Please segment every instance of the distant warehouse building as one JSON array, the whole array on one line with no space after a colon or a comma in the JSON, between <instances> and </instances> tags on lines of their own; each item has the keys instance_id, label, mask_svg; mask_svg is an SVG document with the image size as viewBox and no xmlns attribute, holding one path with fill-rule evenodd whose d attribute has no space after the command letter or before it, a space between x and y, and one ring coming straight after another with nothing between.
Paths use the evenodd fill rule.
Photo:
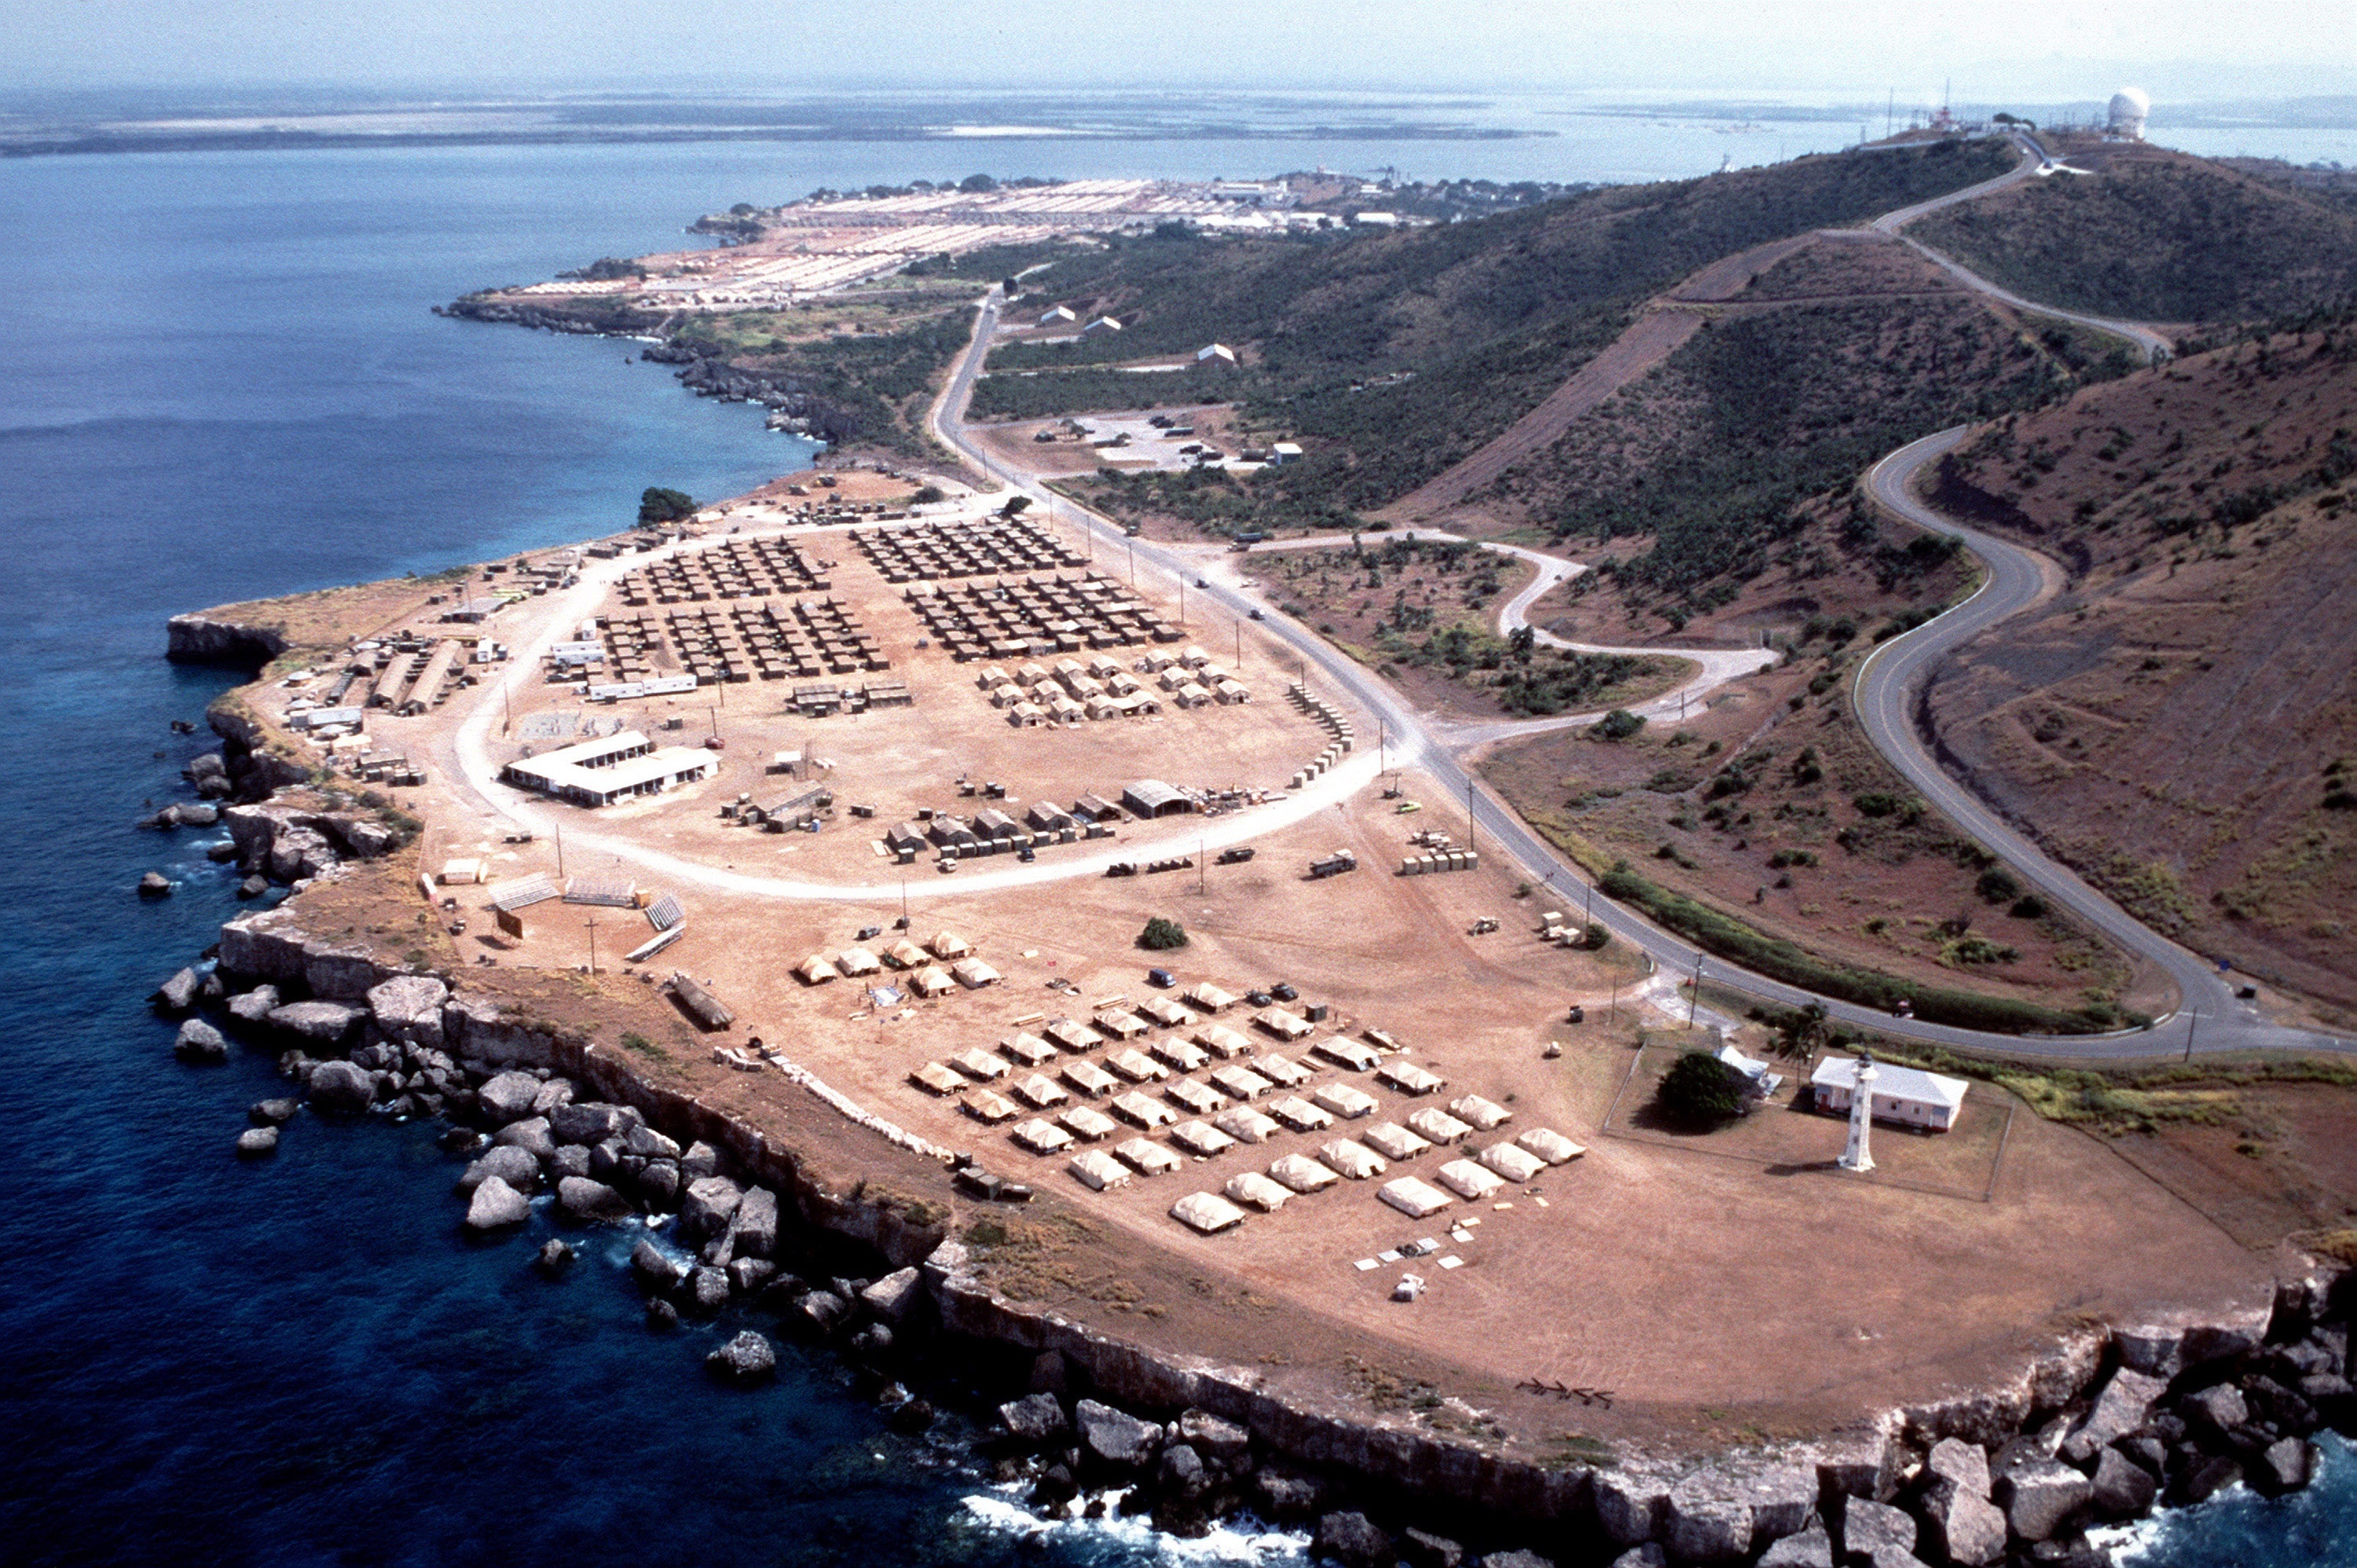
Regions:
<instances>
[{"instance_id":1,"label":"distant warehouse building","mask_svg":"<svg viewBox=\"0 0 2357 1568\"><path fill-rule=\"evenodd\" d=\"M713 765L713 754L699 748L672 746L658 748L640 731L623 731L612 736L595 738L538 757L517 758L501 768L501 781L587 807L603 806L625 798L654 794L673 786L707 778Z\"/></svg>"},{"instance_id":2,"label":"distant warehouse building","mask_svg":"<svg viewBox=\"0 0 2357 1568\"><path fill-rule=\"evenodd\" d=\"M1122 793L1122 805L1136 817L1149 819L1187 813L1193 809L1193 802L1178 789L1161 780L1143 779L1125 785Z\"/></svg>"},{"instance_id":3,"label":"distant warehouse building","mask_svg":"<svg viewBox=\"0 0 2357 1568\"><path fill-rule=\"evenodd\" d=\"M1951 1131L1962 1107L1968 1086L1966 1080L1889 1063L1878 1063L1869 1113L1878 1121L1932 1131ZM1819 1064L1811 1078L1814 1109L1826 1113L1847 1116L1854 1097L1858 1063L1856 1059L1830 1057Z\"/></svg>"}]
</instances>

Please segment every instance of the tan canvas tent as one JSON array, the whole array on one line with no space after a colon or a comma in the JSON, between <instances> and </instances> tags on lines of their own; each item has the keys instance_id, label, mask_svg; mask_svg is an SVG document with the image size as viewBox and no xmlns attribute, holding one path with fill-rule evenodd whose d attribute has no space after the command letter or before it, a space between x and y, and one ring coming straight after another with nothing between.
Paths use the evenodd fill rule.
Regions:
<instances>
[{"instance_id":1,"label":"tan canvas tent","mask_svg":"<svg viewBox=\"0 0 2357 1568\"><path fill-rule=\"evenodd\" d=\"M1077 1138L1084 1142L1099 1142L1117 1132L1118 1126L1112 1119L1089 1107L1075 1107L1063 1112L1057 1120Z\"/></svg>"},{"instance_id":2,"label":"tan canvas tent","mask_svg":"<svg viewBox=\"0 0 2357 1568\"><path fill-rule=\"evenodd\" d=\"M1090 1150L1074 1156L1067 1167L1075 1177L1092 1189L1100 1191L1130 1185L1133 1179L1131 1171L1111 1155L1101 1151Z\"/></svg>"},{"instance_id":3,"label":"tan canvas tent","mask_svg":"<svg viewBox=\"0 0 2357 1568\"><path fill-rule=\"evenodd\" d=\"M1289 1154L1272 1163L1269 1172L1271 1178L1297 1193L1305 1194L1314 1193L1337 1183L1340 1179L1333 1170L1305 1155Z\"/></svg>"},{"instance_id":4,"label":"tan canvas tent","mask_svg":"<svg viewBox=\"0 0 2357 1568\"><path fill-rule=\"evenodd\" d=\"M1232 1200L1270 1213L1281 1208L1292 1195L1287 1189L1260 1172L1250 1171L1240 1174L1230 1180L1225 1188L1226 1196Z\"/></svg>"},{"instance_id":5,"label":"tan canvas tent","mask_svg":"<svg viewBox=\"0 0 2357 1568\"><path fill-rule=\"evenodd\" d=\"M1523 1133L1515 1141L1520 1146L1553 1165L1559 1165L1579 1157L1586 1152L1583 1146L1549 1129L1535 1128Z\"/></svg>"},{"instance_id":6,"label":"tan canvas tent","mask_svg":"<svg viewBox=\"0 0 2357 1568\"><path fill-rule=\"evenodd\" d=\"M1500 1176L1469 1160L1458 1159L1450 1161L1441 1166L1437 1174L1437 1180L1444 1186L1469 1200L1480 1201L1489 1199L1505 1185Z\"/></svg>"},{"instance_id":7,"label":"tan canvas tent","mask_svg":"<svg viewBox=\"0 0 2357 1568\"><path fill-rule=\"evenodd\" d=\"M1042 1119L1034 1118L1017 1124L1009 1134L1014 1142L1030 1153L1042 1155L1053 1155L1071 1146L1073 1140L1071 1134L1054 1124Z\"/></svg>"},{"instance_id":8,"label":"tan canvas tent","mask_svg":"<svg viewBox=\"0 0 2357 1568\"><path fill-rule=\"evenodd\" d=\"M1320 1086L1312 1096L1313 1103L1344 1119L1359 1119L1370 1114L1378 1107L1378 1101L1372 1096L1348 1084L1335 1083Z\"/></svg>"},{"instance_id":9,"label":"tan canvas tent","mask_svg":"<svg viewBox=\"0 0 2357 1568\"><path fill-rule=\"evenodd\" d=\"M1499 1144L1482 1151L1478 1157L1481 1164L1509 1182L1519 1185L1531 1181L1546 1168L1545 1162L1525 1150L1511 1144Z\"/></svg>"},{"instance_id":10,"label":"tan canvas tent","mask_svg":"<svg viewBox=\"0 0 2357 1568\"><path fill-rule=\"evenodd\" d=\"M1177 1155L1143 1136L1132 1138L1114 1147L1114 1153L1142 1175L1153 1176L1169 1174L1181 1168L1184 1163Z\"/></svg>"},{"instance_id":11,"label":"tan canvas tent","mask_svg":"<svg viewBox=\"0 0 2357 1568\"><path fill-rule=\"evenodd\" d=\"M1432 1147L1431 1143L1394 1122L1385 1122L1374 1124L1360 1133L1359 1139L1388 1158L1396 1161L1408 1159Z\"/></svg>"},{"instance_id":12,"label":"tan canvas tent","mask_svg":"<svg viewBox=\"0 0 2357 1568\"><path fill-rule=\"evenodd\" d=\"M1452 1201L1449 1197L1419 1179L1412 1176L1405 1176L1389 1182L1379 1190L1378 1196L1384 1203L1414 1219L1423 1219L1448 1208Z\"/></svg>"},{"instance_id":13,"label":"tan canvas tent","mask_svg":"<svg viewBox=\"0 0 2357 1568\"><path fill-rule=\"evenodd\" d=\"M832 962L823 955L813 953L794 967L793 972L806 986L827 983L842 977Z\"/></svg>"},{"instance_id":14,"label":"tan canvas tent","mask_svg":"<svg viewBox=\"0 0 2357 1568\"><path fill-rule=\"evenodd\" d=\"M1199 1233L1208 1235L1219 1233L1242 1223L1245 1217L1244 1211L1224 1198L1211 1193L1199 1191L1178 1200L1169 1211L1172 1217Z\"/></svg>"},{"instance_id":15,"label":"tan canvas tent","mask_svg":"<svg viewBox=\"0 0 2357 1568\"><path fill-rule=\"evenodd\" d=\"M1433 1144L1445 1145L1457 1143L1469 1135L1473 1129L1436 1107L1427 1107L1411 1113L1406 1119L1409 1128Z\"/></svg>"},{"instance_id":16,"label":"tan canvas tent","mask_svg":"<svg viewBox=\"0 0 2357 1568\"><path fill-rule=\"evenodd\" d=\"M1491 1131L1511 1120L1512 1114L1503 1107L1479 1095L1467 1095L1450 1103L1448 1109L1451 1114L1480 1131Z\"/></svg>"},{"instance_id":17,"label":"tan canvas tent","mask_svg":"<svg viewBox=\"0 0 2357 1568\"><path fill-rule=\"evenodd\" d=\"M1237 1140L1203 1121L1192 1120L1178 1123L1169 1131L1173 1141L1195 1155L1210 1158L1235 1146Z\"/></svg>"},{"instance_id":18,"label":"tan canvas tent","mask_svg":"<svg viewBox=\"0 0 2357 1568\"><path fill-rule=\"evenodd\" d=\"M1281 1131L1279 1124L1265 1113L1248 1107L1238 1106L1223 1112L1215 1119L1214 1125L1244 1144L1256 1144L1264 1143Z\"/></svg>"},{"instance_id":19,"label":"tan canvas tent","mask_svg":"<svg viewBox=\"0 0 2357 1568\"><path fill-rule=\"evenodd\" d=\"M1329 1168L1350 1180L1362 1180L1383 1175L1387 1168L1386 1161L1362 1144L1350 1140L1336 1140L1320 1146L1318 1157Z\"/></svg>"}]
</instances>

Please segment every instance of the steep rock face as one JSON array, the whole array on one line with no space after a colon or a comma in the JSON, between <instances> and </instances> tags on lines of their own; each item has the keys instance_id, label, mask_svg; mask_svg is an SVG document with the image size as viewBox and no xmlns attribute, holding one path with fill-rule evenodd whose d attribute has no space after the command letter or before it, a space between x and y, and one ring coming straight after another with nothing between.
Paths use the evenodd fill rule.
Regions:
<instances>
[{"instance_id":1,"label":"steep rock face","mask_svg":"<svg viewBox=\"0 0 2357 1568\"><path fill-rule=\"evenodd\" d=\"M173 616L167 622L167 659L177 663L224 666L256 671L285 651L287 646L278 628L242 625L210 618L201 613Z\"/></svg>"}]
</instances>

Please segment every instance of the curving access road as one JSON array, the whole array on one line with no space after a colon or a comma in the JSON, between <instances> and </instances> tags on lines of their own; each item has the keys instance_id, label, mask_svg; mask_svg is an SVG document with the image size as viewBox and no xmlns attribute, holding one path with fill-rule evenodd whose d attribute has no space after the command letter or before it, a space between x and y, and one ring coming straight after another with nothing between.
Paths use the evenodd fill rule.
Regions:
<instances>
[{"instance_id":1,"label":"curving access road","mask_svg":"<svg viewBox=\"0 0 2357 1568\"><path fill-rule=\"evenodd\" d=\"M2099 1036L2012 1036L1903 1019L1846 1003L1827 1004L1832 1017L1889 1035L1979 1053L2045 1059L2135 1059L2258 1049L2357 1051L2357 1041L2273 1023L2234 995L2234 984L2213 964L2151 930L2040 851L1936 767L1910 719L1921 682L1948 652L2036 601L2053 568L2034 554L1935 514L1910 493L1911 477L1963 439L1961 427L1911 444L1876 465L1868 482L1881 502L1917 525L1959 537L1987 568L1983 586L1964 604L1878 650L1860 671L1855 700L1869 738L1923 796L2002 855L2022 880L2168 974L2182 993L2181 1009L2150 1028ZM1594 886L1515 813L1480 789L1457 754L1491 738L1478 731L1449 733L1406 704L1392 688L1312 631L1254 600L1240 582L1206 580L1192 591L1236 617L1260 612L1265 631L1289 648L1306 677L1311 669L1382 723L1395 758L1427 773L1448 797L1466 801L1473 843L1513 861L1569 907L1575 905L1671 975L1695 976L1759 1000L1790 1007L1823 1000L1813 993L1734 968L1594 892ZM985 454L962 420L995 330L1002 296L994 289L979 306L974 339L927 416L934 435L982 470L1129 553L1143 570L1174 586L1196 578L1193 564L1171 546L1125 537L1113 521L1047 490L1039 479ZM1968 286L2015 307L2117 333L2153 357L2169 352L2168 340L2143 325L2087 317L2023 301L1924 247L1917 246ZM1892 233L1923 213L2033 177L2046 162L2042 149L2023 138L2023 165L1992 181L1889 215L1875 227ZM1541 563L1541 582L1509 607L1518 618L1546 588L1576 574L1577 564L1517 550Z\"/></svg>"}]
</instances>

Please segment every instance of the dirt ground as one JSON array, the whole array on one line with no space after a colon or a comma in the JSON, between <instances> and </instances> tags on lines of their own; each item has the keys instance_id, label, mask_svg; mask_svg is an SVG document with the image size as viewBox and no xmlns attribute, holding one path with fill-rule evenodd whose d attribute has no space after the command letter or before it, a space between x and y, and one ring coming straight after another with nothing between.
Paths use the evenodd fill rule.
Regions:
<instances>
[{"instance_id":1,"label":"dirt ground","mask_svg":"<svg viewBox=\"0 0 2357 1568\"><path fill-rule=\"evenodd\" d=\"M633 911L546 903L525 910L525 941L495 946L480 887L449 887L469 929L454 941L414 888L415 868L487 852L499 875L556 867L554 843L505 843L502 822L453 781L447 739L468 700L408 724L431 781L393 794L427 822L420 845L302 906L325 929L372 940L393 960L448 964L469 985L540 1015L585 1021L640 1065L773 1131L825 1169L950 1211L1002 1287L1136 1337L1380 1402L1428 1388L1493 1415L1508 1441L1552 1453L1567 1440L1672 1434L1702 1440L1843 1417L1996 1371L2060 1317L2263 1296L2272 1266L2087 1135L2021 1117L1991 1202L1828 1176L1598 1134L1645 1012L1637 958L1616 945L1591 956L1538 941L1539 911L1504 865L1437 876L1391 875L1415 831L1467 829L1445 806L1403 817L1368 790L1255 841L1254 860L1134 877L1064 879L984 894L929 871L907 888L911 937L955 931L1004 976L996 985L879 1006L850 983L804 987L789 966L901 917L894 896L779 900L675 880L689 933L640 973L620 972L616 954L652 929ZM1448 1084L1425 1102L1260 1035L1243 1008L1222 1021L1315 1071L1303 1094L1341 1080L1375 1096L1379 1121L1472 1092L1507 1108L1512 1120L1473 1148L1546 1126L1588 1147L1582 1160L1415 1223L1349 1181L1204 1239L1168 1217L1175 1199L1369 1124L1279 1136L1100 1194L960 1109L909 1082L911 1070L1065 1016L1145 999L1149 963L1236 992L1284 979L1333 1012L1318 1038L1382 1030ZM810 740L865 774L883 821L900 803L940 799L949 767L1001 768L1027 792L1118 785L1129 768L1284 774L1322 742L1274 688L1244 708L1203 710L1200 728L1078 729L1052 754L982 703L968 669L902 646L916 622L858 585L859 557L835 549L837 596L855 601L917 694L912 714L781 726L780 744ZM675 968L706 983L738 1015L725 1043L758 1036L877 1114L1039 1190L1028 1209L985 1206L954 1195L946 1173L850 1126L775 1075L724 1068L652 982ZM820 880L879 883L865 822L839 822L802 845L715 825L736 776L629 814L580 812L602 832L629 829L722 869L748 845ZM1515 1392L1528 1377L1615 1391L1609 1412ZM769 746L763 721L730 709L730 766ZM1183 924L1187 948L1154 956L1135 944L1149 915ZM1306 864L1340 846L1356 851L1361 870L1312 882ZM1124 830L1183 854L1189 821ZM1385 1174L1426 1176L1469 1150L1428 1150ZM1413 1305L1387 1299L1410 1265L1432 1285ZM1730 727L1756 722L1773 690L1725 712ZM1380 1257L1428 1236L1442 1246L1411 1264ZM1413 1396L1433 1425L1466 1420L1455 1406ZM1837 1127L1795 1124L1795 1155ZM526 605L511 641L556 610ZM1407 792L1437 800L1430 780L1410 772ZM600 973L585 974L594 918Z\"/></svg>"},{"instance_id":2,"label":"dirt ground","mask_svg":"<svg viewBox=\"0 0 2357 1568\"><path fill-rule=\"evenodd\" d=\"M2051 913L2015 914L2012 895L1981 888L1982 865L1972 843L1910 793L1867 744L1846 708L1846 664L1814 657L1728 684L1682 724L1657 724L1619 743L1565 730L1494 746L1483 758L1483 774L1520 812L1598 871L1622 859L1648 879L1727 910L1747 923L1829 958L1938 985L1957 985L2072 1009L2102 995L2148 1010L2166 1002L2158 979L2134 972L2126 954ZM1964 945L1976 936L1990 949Z\"/></svg>"}]
</instances>

